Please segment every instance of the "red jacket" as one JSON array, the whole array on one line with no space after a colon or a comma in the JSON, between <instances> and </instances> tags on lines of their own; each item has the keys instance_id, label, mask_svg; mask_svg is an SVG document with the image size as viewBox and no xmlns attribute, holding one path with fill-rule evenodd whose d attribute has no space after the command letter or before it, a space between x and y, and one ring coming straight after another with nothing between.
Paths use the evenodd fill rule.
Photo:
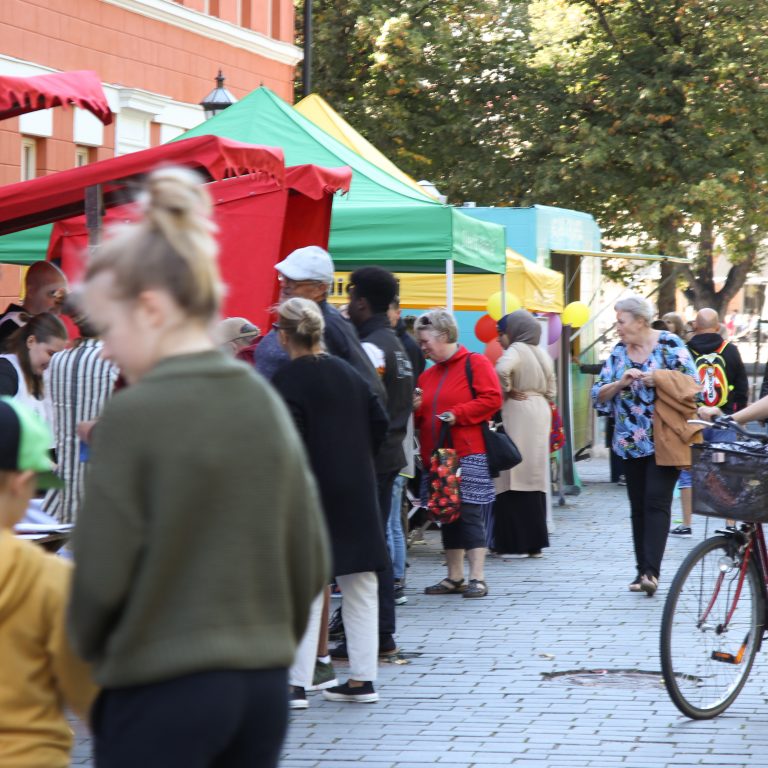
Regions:
<instances>
[{"instance_id":1,"label":"red jacket","mask_svg":"<svg viewBox=\"0 0 768 768\"><path fill-rule=\"evenodd\" d=\"M457 451L459 457L486 452L481 424L489 419L501 408L503 399L499 381L493 366L484 355L473 353L471 359L473 386L476 396L473 400L466 375L466 362L469 352L460 345L457 352L445 362L435 364L423 372L418 379L418 385L423 391L421 407L415 413L415 425L419 435L424 466L429 466L429 459L438 439L442 423L436 416L446 411L454 412L457 423L450 429L453 446Z\"/></svg>"}]
</instances>

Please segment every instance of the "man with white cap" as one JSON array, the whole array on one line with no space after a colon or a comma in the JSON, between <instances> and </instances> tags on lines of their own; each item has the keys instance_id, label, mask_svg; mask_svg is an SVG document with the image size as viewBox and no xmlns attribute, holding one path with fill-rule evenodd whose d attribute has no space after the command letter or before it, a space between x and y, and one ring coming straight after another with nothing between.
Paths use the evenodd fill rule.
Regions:
<instances>
[{"instance_id":1,"label":"man with white cap","mask_svg":"<svg viewBox=\"0 0 768 768\"><path fill-rule=\"evenodd\" d=\"M333 261L325 249L312 245L295 250L274 267L279 272L280 290L280 302L292 297L306 298L317 303L325 320L324 343L328 353L346 360L366 379L373 390L381 399L382 405L386 406L386 394L380 378L359 340L354 326L327 302L328 289L333 280L334 268ZM256 349L254 360L256 369L268 379L272 378L280 367L290 361L287 353L280 347L275 329L265 336Z\"/></svg>"}]
</instances>

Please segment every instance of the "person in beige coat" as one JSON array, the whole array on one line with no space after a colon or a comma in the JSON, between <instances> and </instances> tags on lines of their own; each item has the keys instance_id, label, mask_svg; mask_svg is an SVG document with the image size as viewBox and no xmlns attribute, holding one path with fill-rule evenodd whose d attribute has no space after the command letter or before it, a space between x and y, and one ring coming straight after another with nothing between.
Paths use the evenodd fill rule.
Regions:
<instances>
[{"instance_id":1,"label":"person in beige coat","mask_svg":"<svg viewBox=\"0 0 768 768\"><path fill-rule=\"evenodd\" d=\"M541 557L542 549L549 546L546 518L546 497L550 483L548 464L552 413L550 403L557 393L553 364L547 352L538 346L542 330L538 321L526 310L517 310L498 321L499 341L505 350L495 366L505 396L502 414L504 428L518 447L524 460L517 467L501 473L495 481L496 495L493 549L500 554L515 554Z\"/></svg>"}]
</instances>

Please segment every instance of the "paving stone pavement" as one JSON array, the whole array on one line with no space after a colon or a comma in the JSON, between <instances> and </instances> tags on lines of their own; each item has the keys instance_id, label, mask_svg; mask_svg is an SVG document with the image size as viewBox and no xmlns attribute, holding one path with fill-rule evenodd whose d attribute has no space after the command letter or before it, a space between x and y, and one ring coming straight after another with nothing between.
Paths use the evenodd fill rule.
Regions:
<instances>
[{"instance_id":1,"label":"paving stone pavement","mask_svg":"<svg viewBox=\"0 0 768 768\"><path fill-rule=\"evenodd\" d=\"M398 639L409 664L381 664L377 686L382 700L372 705L331 703L311 693L309 710L292 713L281 768L342 768L353 763L380 768L415 768L444 764L469 768L511 765L521 768L613 768L647 768L703 766L768 766L768 678L765 661L759 656L746 687L729 711L713 721L693 722L681 716L670 701L661 682L658 648L660 619L667 586L684 555L705 534L703 519L695 519L694 537L668 542L659 590L653 599L628 592L627 585L634 575L626 489L609 483L607 461L594 459L576 465L584 483L581 495L568 497L566 507L555 506L556 529L543 559L489 560L486 571L490 594L485 599L467 600L457 596L425 597L422 588L444 576L437 532L427 533L427 544L410 548L406 605L398 607ZM596 670L639 670L655 674L637 684L583 686L545 678L545 673ZM91 766L89 741L79 725L73 765ZM338 664L339 677L345 678L346 668ZM679 502L675 502L673 518L678 517Z\"/></svg>"}]
</instances>

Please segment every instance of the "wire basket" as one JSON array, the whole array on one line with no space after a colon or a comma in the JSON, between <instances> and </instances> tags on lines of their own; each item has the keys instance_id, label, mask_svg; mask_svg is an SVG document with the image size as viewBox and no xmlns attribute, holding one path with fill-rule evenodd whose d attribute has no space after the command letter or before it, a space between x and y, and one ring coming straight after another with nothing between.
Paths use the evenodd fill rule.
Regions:
<instances>
[{"instance_id":1,"label":"wire basket","mask_svg":"<svg viewBox=\"0 0 768 768\"><path fill-rule=\"evenodd\" d=\"M695 514L713 517L760 523L768 522L768 448L756 440L736 443L704 443L691 446L692 456L692 509Z\"/></svg>"}]
</instances>

